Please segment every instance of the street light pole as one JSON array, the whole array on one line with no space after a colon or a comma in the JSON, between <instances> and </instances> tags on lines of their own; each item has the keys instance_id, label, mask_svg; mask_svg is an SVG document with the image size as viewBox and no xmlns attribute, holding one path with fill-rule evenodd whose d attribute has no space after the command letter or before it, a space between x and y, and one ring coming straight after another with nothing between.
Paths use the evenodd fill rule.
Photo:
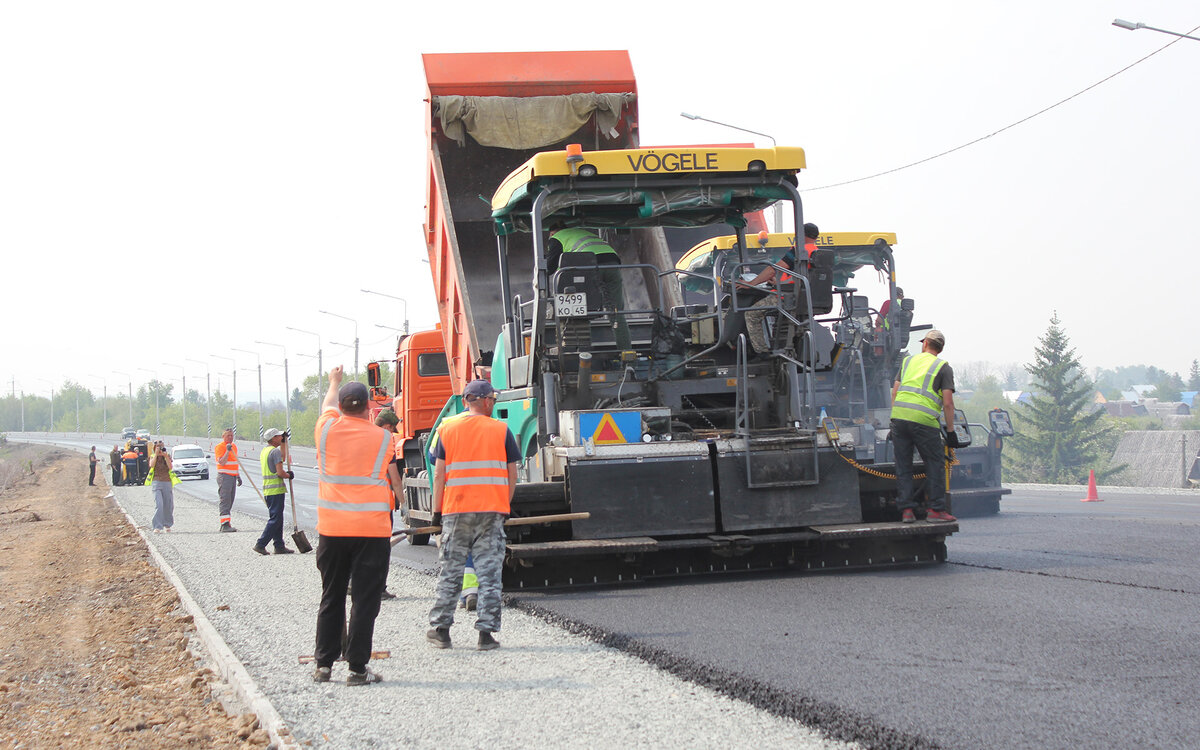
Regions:
<instances>
[{"instance_id":1,"label":"street light pole","mask_svg":"<svg viewBox=\"0 0 1200 750\"><path fill-rule=\"evenodd\" d=\"M176 367L181 370L182 394L181 404L182 408L182 425L183 435L186 439L187 433L186 406L187 391L186 386L186 371L184 367L179 365L163 362L163 366Z\"/></svg>"},{"instance_id":2,"label":"street light pole","mask_svg":"<svg viewBox=\"0 0 1200 750\"><path fill-rule=\"evenodd\" d=\"M1196 41L1200 41L1200 37L1190 36L1190 35L1167 30L1149 26L1140 22L1131 22L1120 19L1114 19L1111 25L1124 29L1133 31L1140 29L1145 29Z\"/></svg>"},{"instance_id":3,"label":"street light pole","mask_svg":"<svg viewBox=\"0 0 1200 750\"><path fill-rule=\"evenodd\" d=\"M771 135L715 120L681 111L680 116L692 120L699 120L712 123L743 132L765 137L771 140L773 147L777 147L776 139ZM782 221L783 212L782 203L777 201L773 206L774 220L774 232L779 233L783 232ZM800 232L799 227L796 232Z\"/></svg>"},{"instance_id":4,"label":"street light pole","mask_svg":"<svg viewBox=\"0 0 1200 750\"><path fill-rule=\"evenodd\" d=\"M283 365L285 385L285 410L286 430L290 431L290 386L288 372L288 364L286 351L286 347L277 343L261 341L254 342L261 345L278 346L283 352Z\"/></svg>"},{"instance_id":5,"label":"street light pole","mask_svg":"<svg viewBox=\"0 0 1200 750\"><path fill-rule=\"evenodd\" d=\"M233 414L232 421L232 427L235 438L237 437L237 389L236 384L237 380L236 376L237 372L236 363L234 358L220 355L208 355L214 358L218 358L227 360L231 362L232 379Z\"/></svg>"},{"instance_id":6,"label":"street light pole","mask_svg":"<svg viewBox=\"0 0 1200 750\"><path fill-rule=\"evenodd\" d=\"M353 322L355 330L354 346L355 356L354 360L355 374L355 380L358 380L359 371L358 367L359 357L359 346L358 325L356 320L339 314L322 310L317 312Z\"/></svg>"},{"instance_id":7,"label":"street light pole","mask_svg":"<svg viewBox=\"0 0 1200 750\"><path fill-rule=\"evenodd\" d=\"M133 425L132 391L131 375L127 373L119 371L112 371L114 374L123 375L129 378L128 385L129 415L129 425L132 429Z\"/></svg>"},{"instance_id":8,"label":"street light pole","mask_svg":"<svg viewBox=\"0 0 1200 750\"><path fill-rule=\"evenodd\" d=\"M259 433L260 440L265 431L263 413L262 369L261 360L260 355L255 351L234 348L233 350L254 355L258 363L257 368L258 392Z\"/></svg>"},{"instance_id":9,"label":"street light pole","mask_svg":"<svg viewBox=\"0 0 1200 750\"><path fill-rule=\"evenodd\" d=\"M210 391L211 381L211 373L207 362L190 359L185 359L185 361L199 364L203 364L206 368L206 403L207 425L207 437L211 441L211 430L212 426L211 413L211 395Z\"/></svg>"},{"instance_id":10,"label":"street light pole","mask_svg":"<svg viewBox=\"0 0 1200 750\"><path fill-rule=\"evenodd\" d=\"M409 333L409 323L407 313L407 303L406 299L397 296L366 289L361 289L362 292L376 295L398 300L404 303L403 322L403 332L406 337Z\"/></svg>"},{"instance_id":11,"label":"street light pole","mask_svg":"<svg viewBox=\"0 0 1200 750\"><path fill-rule=\"evenodd\" d=\"M287 329L316 336L318 341L318 349L317 353L318 367L318 382L316 391L318 403L322 397L323 391L321 387L322 383L323 364L322 357L322 344L320 335L318 333L288 326Z\"/></svg>"}]
</instances>

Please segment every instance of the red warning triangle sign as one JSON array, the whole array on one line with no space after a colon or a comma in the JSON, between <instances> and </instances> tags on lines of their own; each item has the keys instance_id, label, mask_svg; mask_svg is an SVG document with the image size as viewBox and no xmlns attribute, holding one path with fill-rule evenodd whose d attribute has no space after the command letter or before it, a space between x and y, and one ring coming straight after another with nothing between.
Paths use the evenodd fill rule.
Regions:
<instances>
[{"instance_id":1,"label":"red warning triangle sign","mask_svg":"<svg viewBox=\"0 0 1200 750\"><path fill-rule=\"evenodd\" d=\"M605 413L601 418L593 435L593 442L596 444L624 444L628 442L624 437L610 413Z\"/></svg>"}]
</instances>

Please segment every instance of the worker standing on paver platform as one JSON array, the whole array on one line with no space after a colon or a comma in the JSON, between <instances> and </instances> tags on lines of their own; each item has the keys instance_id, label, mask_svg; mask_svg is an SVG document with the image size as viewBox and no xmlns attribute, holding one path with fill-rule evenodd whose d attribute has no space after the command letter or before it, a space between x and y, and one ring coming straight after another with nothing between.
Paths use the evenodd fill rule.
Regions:
<instances>
[{"instance_id":1,"label":"worker standing on paver platform","mask_svg":"<svg viewBox=\"0 0 1200 750\"><path fill-rule=\"evenodd\" d=\"M226 427L223 432L222 441L216 446L215 453L218 475L218 486L220 526L220 532L235 532L236 530L231 524L231 514L236 492L236 487L242 485L242 480L239 473L238 450L234 442L234 429Z\"/></svg>"},{"instance_id":2,"label":"worker standing on paver platform","mask_svg":"<svg viewBox=\"0 0 1200 750\"><path fill-rule=\"evenodd\" d=\"M292 554L294 551L286 546L283 537L283 515L287 491L283 480L295 478L293 472L286 468L286 454L283 452L291 449L287 444L288 433L275 428L269 428L264 433L264 437L269 447L261 451L260 458L262 481L262 491L269 515L267 523L253 550L261 555L267 555L266 544L273 543L275 554Z\"/></svg>"},{"instance_id":3,"label":"worker standing on paver platform","mask_svg":"<svg viewBox=\"0 0 1200 750\"><path fill-rule=\"evenodd\" d=\"M926 478L925 485L929 508L926 520L935 523L953 522L958 520L946 510L945 464L943 435L939 423L939 412L944 414L946 425L946 439L951 441L951 447L959 447L954 432L953 372L949 364L938 357L945 345L944 333L936 329L930 329L922 340L922 353L905 357L893 387L890 438L893 442L897 480L897 508L901 511L903 523L915 523L915 502L913 482L913 452L914 446L924 462Z\"/></svg>"},{"instance_id":4,"label":"worker standing on paver platform","mask_svg":"<svg viewBox=\"0 0 1200 750\"><path fill-rule=\"evenodd\" d=\"M122 462L124 469L124 484L136 484L138 480L138 454L127 441L126 449L122 456Z\"/></svg>"},{"instance_id":5,"label":"worker standing on paver platform","mask_svg":"<svg viewBox=\"0 0 1200 750\"><path fill-rule=\"evenodd\" d=\"M521 456L513 434L504 422L490 418L496 401L495 390L487 380L477 379L466 384L462 395L469 414L441 425L435 453L436 462L433 489L433 525L443 526L439 557L440 569L427 639L436 648L448 648L452 645L449 633L463 581L464 564L468 555L473 555L479 586L476 627L479 632L478 650L490 650L500 646L492 634L500 630L502 585L501 576L506 540L503 524L510 512L511 499L517 485L517 469Z\"/></svg>"},{"instance_id":6,"label":"worker standing on paver platform","mask_svg":"<svg viewBox=\"0 0 1200 750\"><path fill-rule=\"evenodd\" d=\"M314 682L328 682L334 662L343 654L342 641L348 585L353 587L352 603L344 655L349 666L348 685L362 685L383 681L381 676L366 667L371 655L374 626L387 578L390 557L391 515L393 497L387 476L388 462L394 453L391 433L370 423L369 392L364 383L352 382L342 387L343 368L337 365L329 372L329 385L314 432L319 478L317 566L321 574L323 591L317 619Z\"/></svg>"}]
</instances>

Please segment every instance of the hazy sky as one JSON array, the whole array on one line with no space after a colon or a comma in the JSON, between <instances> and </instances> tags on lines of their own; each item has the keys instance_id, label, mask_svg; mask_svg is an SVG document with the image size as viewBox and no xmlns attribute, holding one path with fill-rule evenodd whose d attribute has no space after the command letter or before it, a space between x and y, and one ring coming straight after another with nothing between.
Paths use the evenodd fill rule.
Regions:
<instances>
[{"instance_id":1,"label":"hazy sky","mask_svg":"<svg viewBox=\"0 0 1200 750\"><path fill-rule=\"evenodd\" d=\"M1151 30L1125 31L1109 25L1115 16L1185 33L1200 23L1200 5L1184 1L762 2L682 12L678 3L497 3L125 2L38 2L0 4L0 247L4 271L0 368L5 388L44 393L67 377L111 390L154 377L178 379L183 364L194 388L206 371L229 371L229 347L262 351L264 362L280 362L282 350L255 344L256 339L286 346L293 379L315 372L316 337L287 330L286 325L318 332L329 364L353 364L353 323L317 313L322 308L357 320L362 362L389 355L402 320L404 303L360 292L363 287L405 298L413 330L436 321L422 235L425 188L424 82L420 52L628 48L638 81L642 145L745 140L738 132L678 117L683 110L772 134L780 144L805 147L810 169L800 176L807 217L826 231L896 231L900 283L917 304L917 319L945 330L949 361L1026 362L1055 309L1087 368L1145 363L1185 373L1200 349L1195 323L1197 176L1200 172L1199 42L1185 40L1051 112L956 153L885 177L833 189L809 190L917 161L1000 129L1093 84L1175 38ZM265 367L266 390L282 392L282 371ZM234 353L239 369L256 365L253 355Z\"/></svg>"}]
</instances>

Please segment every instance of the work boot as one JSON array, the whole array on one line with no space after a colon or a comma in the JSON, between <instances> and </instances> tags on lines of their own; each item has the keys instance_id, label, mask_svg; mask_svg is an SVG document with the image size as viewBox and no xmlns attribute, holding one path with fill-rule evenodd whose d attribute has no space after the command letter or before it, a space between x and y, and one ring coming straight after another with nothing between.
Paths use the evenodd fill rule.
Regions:
<instances>
[{"instance_id":1,"label":"work boot","mask_svg":"<svg viewBox=\"0 0 1200 750\"><path fill-rule=\"evenodd\" d=\"M357 672L350 670L345 683L349 686L363 685L382 682L384 677L368 668L364 668L363 672Z\"/></svg>"},{"instance_id":2,"label":"work boot","mask_svg":"<svg viewBox=\"0 0 1200 750\"><path fill-rule=\"evenodd\" d=\"M472 612L476 611L477 607L477 594L469 594L465 599L465 607L467 611Z\"/></svg>"},{"instance_id":3,"label":"work boot","mask_svg":"<svg viewBox=\"0 0 1200 750\"><path fill-rule=\"evenodd\" d=\"M448 649L452 646L448 626L428 629L426 636L427 640L433 647L443 649Z\"/></svg>"},{"instance_id":4,"label":"work boot","mask_svg":"<svg viewBox=\"0 0 1200 750\"><path fill-rule=\"evenodd\" d=\"M398 598L396 595L389 591L385 588L381 595L381 600L390 600Z\"/></svg>"},{"instance_id":5,"label":"work boot","mask_svg":"<svg viewBox=\"0 0 1200 750\"><path fill-rule=\"evenodd\" d=\"M933 523L948 523L957 521L956 517L953 516L947 512L936 510L931 510L927 512L926 521Z\"/></svg>"},{"instance_id":6,"label":"work boot","mask_svg":"<svg viewBox=\"0 0 1200 750\"><path fill-rule=\"evenodd\" d=\"M916 520L915 514L913 509L905 509L902 513L901 521L904 523L914 523Z\"/></svg>"},{"instance_id":7,"label":"work boot","mask_svg":"<svg viewBox=\"0 0 1200 750\"><path fill-rule=\"evenodd\" d=\"M317 666L314 671L313 676L313 681L319 683L329 682L331 678L331 667L325 667Z\"/></svg>"},{"instance_id":8,"label":"work boot","mask_svg":"<svg viewBox=\"0 0 1200 750\"><path fill-rule=\"evenodd\" d=\"M228 522L226 522L221 524L220 531L223 532L231 533L238 531Z\"/></svg>"},{"instance_id":9,"label":"work boot","mask_svg":"<svg viewBox=\"0 0 1200 750\"><path fill-rule=\"evenodd\" d=\"M261 555L267 555L269 554L265 548L257 545L253 547L253 551Z\"/></svg>"},{"instance_id":10,"label":"work boot","mask_svg":"<svg viewBox=\"0 0 1200 750\"><path fill-rule=\"evenodd\" d=\"M500 647L500 643L494 638L491 632L484 631L480 631L478 641L477 650L484 651L489 650L493 650Z\"/></svg>"},{"instance_id":11,"label":"work boot","mask_svg":"<svg viewBox=\"0 0 1200 750\"><path fill-rule=\"evenodd\" d=\"M285 554L293 554L295 551L285 546L278 546L274 548L274 554L278 555Z\"/></svg>"}]
</instances>

